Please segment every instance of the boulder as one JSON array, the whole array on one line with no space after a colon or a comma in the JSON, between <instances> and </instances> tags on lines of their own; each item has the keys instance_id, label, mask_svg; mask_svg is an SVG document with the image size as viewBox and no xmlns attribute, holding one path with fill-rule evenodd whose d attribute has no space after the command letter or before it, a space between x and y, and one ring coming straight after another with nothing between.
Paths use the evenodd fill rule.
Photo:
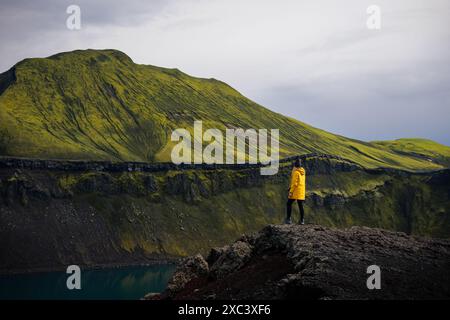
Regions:
<instances>
[{"instance_id":1,"label":"boulder","mask_svg":"<svg viewBox=\"0 0 450 320\"><path fill-rule=\"evenodd\" d=\"M237 241L230 246L225 247L220 255L215 262L211 265L210 275L213 277L218 279L223 278L227 275L237 270L241 267L250 259L252 251L252 247L248 242L242 241Z\"/></svg>"},{"instance_id":2,"label":"boulder","mask_svg":"<svg viewBox=\"0 0 450 320\"><path fill-rule=\"evenodd\" d=\"M190 257L185 258L181 263L173 275L171 279L168 284L167 291L166 289L167 296L171 297L181 290L187 283L196 278L207 275L209 270L208 264L200 254Z\"/></svg>"}]
</instances>

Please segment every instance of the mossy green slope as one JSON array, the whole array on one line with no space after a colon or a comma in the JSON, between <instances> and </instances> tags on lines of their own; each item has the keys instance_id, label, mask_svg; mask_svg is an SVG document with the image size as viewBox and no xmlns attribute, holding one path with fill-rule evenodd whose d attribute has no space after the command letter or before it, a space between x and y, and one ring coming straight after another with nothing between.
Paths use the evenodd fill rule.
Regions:
<instances>
[{"instance_id":1,"label":"mossy green slope","mask_svg":"<svg viewBox=\"0 0 450 320\"><path fill-rule=\"evenodd\" d=\"M61 53L47 58L25 59L0 76L0 155L42 158L122 160L133 161L170 161L170 133L177 128L192 128L194 120L202 120L205 128L263 128L280 130L280 148L281 156L313 152L333 154L347 158L367 167L393 167L417 170L441 168L448 163L450 148L444 146L432 155L431 160L378 143L363 142L332 134L271 111L246 98L228 85L218 80L192 77L178 70L136 64L124 53L114 50L78 50L73 52Z\"/></svg>"},{"instance_id":2,"label":"mossy green slope","mask_svg":"<svg viewBox=\"0 0 450 320\"><path fill-rule=\"evenodd\" d=\"M373 143L375 144L402 155L408 155L413 156L417 158L424 159L430 161L436 162L448 167L450 166L450 148L446 146L433 141L432 140L415 138L417 139L399 139L392 141L374 141Z\"/></svg>"}]
</instances>

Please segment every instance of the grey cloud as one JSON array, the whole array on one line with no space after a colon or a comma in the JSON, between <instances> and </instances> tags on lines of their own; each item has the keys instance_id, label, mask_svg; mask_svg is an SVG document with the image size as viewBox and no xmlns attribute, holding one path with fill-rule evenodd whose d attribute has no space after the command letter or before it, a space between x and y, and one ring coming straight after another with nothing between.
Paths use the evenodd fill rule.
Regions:
<instances>
[{"instance_id":1,"label":"grey cloud","mask_svg":"<svg viewBox=\"0 0 450 320\"><path fill-rule=\"evenodd\" d=\"M369 141L374 140L391 139L405 137L419 137L432 139L450 146L450 129L448 125L450 108L450 76L446 75L418 84L406 84L402 78L387 74L372 76L359 76L338 81L314 83L308 86L297 86L275 87L265 90L266 94L256 98L262 104L274 107L280 112L320 128L325 128L332 132Z\"/></svg>"},{"instance_id":2,"label":"grey cloud","mask_svg":"<svg viewBox=\"0 0 450 320\"><path fill-rule=\"evenodd\" d=\"M298 1L228 0L208 1L192 0L99 0L44 0L40 1L2 0L0 4L0 72L4 71L23 58L47 56L62 51L90 48L114 48L124 51L139 63L176 67L195 76L214 77L233 85L245 95L275 111L292 116L314 126L350 137L368 140L389 139L409 136L430 138L450 146L450 35L449 2L445 0L377 0L382 9L382 29L378 32L368 32L365 26L365 8L373 1L347 0L345 6L332 0ZM74 32L68 31L65 26L67 5L78 4L82 11L82 30Z\"/></svg>"},{"instance_id":3,"label":"grey cloud","mask_svg":"<svg viewBox=\"0 0 450 320\"><path fill-rule=\"evenodd\" d=\"M38 1L10 0L2 0L0 7L0 38L3 42L7 41L14 42L23 41L32 38L40 37L45 38L48 33L52 35L65 32L67 15L66 10L69 5L76 4L81 8L82 27L101 27L106 28L110 26L138 26L143 23L147 22L157 15L170 1L156 0L151 1L139 0L116 1L100 0L95 1L83 0L71 0L67 1L49 0Z\"/></svg>"},{"instance_id":4,"label":"grey cloud","mask_svg":"<svg viewBox=\"0 0 450 320\"><path fill-rule=\"evenodd\" d=\"M172 1L162 0L154 0L150 1L140 0L115 1L101 0L94 1L84 0L44 0L40 1L24 0L2 0L0 4L0 40L2 44L0 48L0 72L7 70L15 63L26 57L48 55L56 53L53 48L54 43L59 43L66 51L64 44L70 42L77 34L70 33L65 26L68 15L66 11L67 7L73 4L80 6L82 22L82 30L76 32L86 33L84 40L92 40L92 36L87 33L87 29L92 27L103 28L105 32L104 37L108 37L108 28L113 26L136 27L151 20L159 14ZM40 47L47 42L47 50Z\"/></svg>"},{"instance_id":5,"label":"grey cloud","mask_svg":"<svg viewBox=\"0 0 450 320\"><path fill-rule=\"evenodd\" d=\"M92 25L137 25L146 21L153 16L157 15L170 1L164 0L134 0L120 1L98 0L94 1L84 0L72 0L66 1L50 0L34 1L30 0L26 1L22 0L2 0L0 13L1 21L1 25L5 25L12 24L21 27L17 20L18 18L24 28L28 28L31 33L31 26L46 28L65 23L67 17L66 8L72 4L77 5L81 8L82 17L84 23ZM24 23L26 19L28 23Z\"/></svg>"}]
</instances>

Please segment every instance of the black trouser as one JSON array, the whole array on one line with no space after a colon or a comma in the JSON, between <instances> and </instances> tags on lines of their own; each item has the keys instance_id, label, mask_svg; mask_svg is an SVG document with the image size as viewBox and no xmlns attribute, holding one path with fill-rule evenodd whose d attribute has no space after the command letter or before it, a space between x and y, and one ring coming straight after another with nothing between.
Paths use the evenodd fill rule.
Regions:
<instances>
[{"instance_id":1,"label":"black trouser","mask_svg":"<svg viewBox=\"0 0 450 320\"><path fill-rule=\"evenodd\" d=\"M303 221L304 219L304 211L303 204L304 200L302 200L288 199L287 204L287 218L288 220L291 218L292 204L295 201L297 201L301 217L300 221Z\"/></svg>"}]
</instances>

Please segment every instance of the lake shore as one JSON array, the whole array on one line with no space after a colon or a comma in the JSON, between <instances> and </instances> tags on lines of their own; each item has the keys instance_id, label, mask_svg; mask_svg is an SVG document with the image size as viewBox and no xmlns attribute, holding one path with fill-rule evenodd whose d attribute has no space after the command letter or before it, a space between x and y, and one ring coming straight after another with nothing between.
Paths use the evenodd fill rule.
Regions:
<instances>
[{"instance_id":1,"label":"lake shore","mask_svg":"<svg viewBox=\"0 0 450 320\"><path fill-rule=\"evenodd\" d=\"M82 264L77 265L83 270L90 270L113 269L118 269L130 267L140 267L171 264L176 265L184 258L181 257L177 258L163 258L151 260L148 260L144 262L113 263L95 264L90 265ZM69 264L65 267L62 266L58 267L30 268L24 269L4 270L0 270L0 276L18 275L27 274L38 273L61 272L66 272L66 269Z\"/></svg>"}]
</instances>

